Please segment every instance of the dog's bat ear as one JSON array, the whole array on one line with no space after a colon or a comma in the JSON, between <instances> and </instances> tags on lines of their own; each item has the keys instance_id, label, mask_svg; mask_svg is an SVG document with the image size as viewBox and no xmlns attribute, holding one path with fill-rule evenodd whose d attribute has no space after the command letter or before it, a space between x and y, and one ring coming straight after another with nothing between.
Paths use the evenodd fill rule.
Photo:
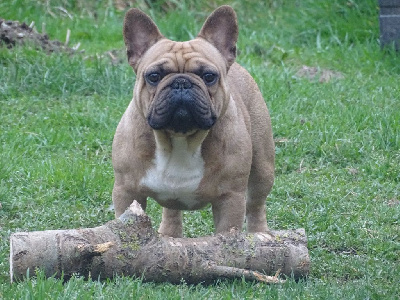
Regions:
<instances>
[{"instance_id":1,"label":"dog's bat ear","mask_svg":"<svg viewBox=\"0 0 400 300\"><path fill-rule=\"evenodd\" d=\"M140 59L147 50L153 45L161 39L164 38L156 25L151 19L151 18L144 13L140 9L132 8L126 13L124 21L123 30L123 35L127 53L128 61L135 71L137 70L137 66Z\"/></svg>"},{"instance_id":2,"label":"dog's bat ear","mask_svg":"<svg viewBox=\"0 0 400 300\"><path fill-rule=\"evenodd\" d=\"M208 17L203 26L198 36L206 40L216 47L219 51L226 59L229 67L235 60L236 56L236 44L238 36L238 27L236 14L234 10L229 6L225 5L218 8Z\"/></svg>"}]
</instances>

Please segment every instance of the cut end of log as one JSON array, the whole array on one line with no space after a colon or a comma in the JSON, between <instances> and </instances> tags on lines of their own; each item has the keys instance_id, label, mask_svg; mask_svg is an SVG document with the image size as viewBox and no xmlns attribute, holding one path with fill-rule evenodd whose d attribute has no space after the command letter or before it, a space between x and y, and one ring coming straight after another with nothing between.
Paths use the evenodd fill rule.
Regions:
<instances>
[{"instance_id":1,"label":"cut end of log","mask_svg":"<svg viewBox=\"0 0 400 300\"><path fill-rule=\"evenodd\" d=\"M13 258L14 260L13 255L14 251L13 250L13 244L11 239L10 241L10 260L9 258L10 266L10 270L9 275L10 273L10 280L12 284L13 282L13 277L14 279L13 272L14 268L13 267Z\"/></svg>"}]
</instances>

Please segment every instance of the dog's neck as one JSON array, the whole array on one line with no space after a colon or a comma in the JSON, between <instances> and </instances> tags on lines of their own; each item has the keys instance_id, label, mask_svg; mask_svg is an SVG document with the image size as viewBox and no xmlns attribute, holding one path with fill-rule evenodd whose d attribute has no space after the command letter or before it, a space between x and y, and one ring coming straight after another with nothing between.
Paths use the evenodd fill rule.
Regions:
<instances>
[{"instance_id":1,"label":"dog's neck","mask_svg":"<svg viewBox=\"0 0 400 300\"><path fill-rule=\"evenodd\" d=\"M171 153L177 146L181 147L184 142L187 151L193 154L198 151L202 143L206 137L209 131L203 130L198 130L192 133L184 135L182 134L178 134L171 132L163 130L154 130L155 137L157 150L167 153Z\"/></svg>"}]
</instances>

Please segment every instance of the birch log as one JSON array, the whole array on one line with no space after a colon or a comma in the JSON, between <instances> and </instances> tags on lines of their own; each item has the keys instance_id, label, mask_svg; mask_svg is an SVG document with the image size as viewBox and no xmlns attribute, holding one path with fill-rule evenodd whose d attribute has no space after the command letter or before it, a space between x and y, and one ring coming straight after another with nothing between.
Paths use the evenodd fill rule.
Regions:
<instances>
[{"instance_id":1,"label":"birch log","mask_svg":"<svg viewBox=\"0 0 400 300\"><path fill-rule=\"evenodd\" d=\"M86 229L56 230L13 233L10 238L10 273L11 281L24 278L29 270L31 274L39 267L47 277L53 276L67 280L74 275L102 279L111 278L116 275L142 277L146 281L179 283L183 280L188 283L209 282L219 278L242 278L267 282L280 282L277 273L298 278L307 276L310 265L306 236L303 229L280 231L273 231L269 233L246 234L233 229L228 233L196 238L173 238L161 237L152 228L150 219L143 211L138 203L135 201L120 218L109 222L102 226Z\"/></svg>"}]
</instances>

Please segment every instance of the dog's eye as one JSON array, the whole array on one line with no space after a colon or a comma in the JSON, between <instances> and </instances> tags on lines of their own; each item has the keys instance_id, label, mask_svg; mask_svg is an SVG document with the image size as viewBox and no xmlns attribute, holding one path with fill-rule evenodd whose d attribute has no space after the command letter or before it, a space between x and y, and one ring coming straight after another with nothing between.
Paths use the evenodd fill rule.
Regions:
<instances>
[{"instance_id":1,"label":"dog's eye","mask_svg":"<svg viewBox=\"0 0 400 300\"><path fill-rule=\"evenodd\" d=\"M211 73L207 73L203 74L202 78L204 82L208 85L210 85L216 82L217 76L215 74Z\"/></svg>"},{"instance_id":2,"label":"dog's eye","mask_svg":"<svg viewBox=\"0 0 400 300\"><path fill-rule=\"evenodd\" d=\"M158 73L151 73L146 76L146 80L151 84L154 85L158 83L161 79L161 75Z\"/></svg>"}]
</instances>

